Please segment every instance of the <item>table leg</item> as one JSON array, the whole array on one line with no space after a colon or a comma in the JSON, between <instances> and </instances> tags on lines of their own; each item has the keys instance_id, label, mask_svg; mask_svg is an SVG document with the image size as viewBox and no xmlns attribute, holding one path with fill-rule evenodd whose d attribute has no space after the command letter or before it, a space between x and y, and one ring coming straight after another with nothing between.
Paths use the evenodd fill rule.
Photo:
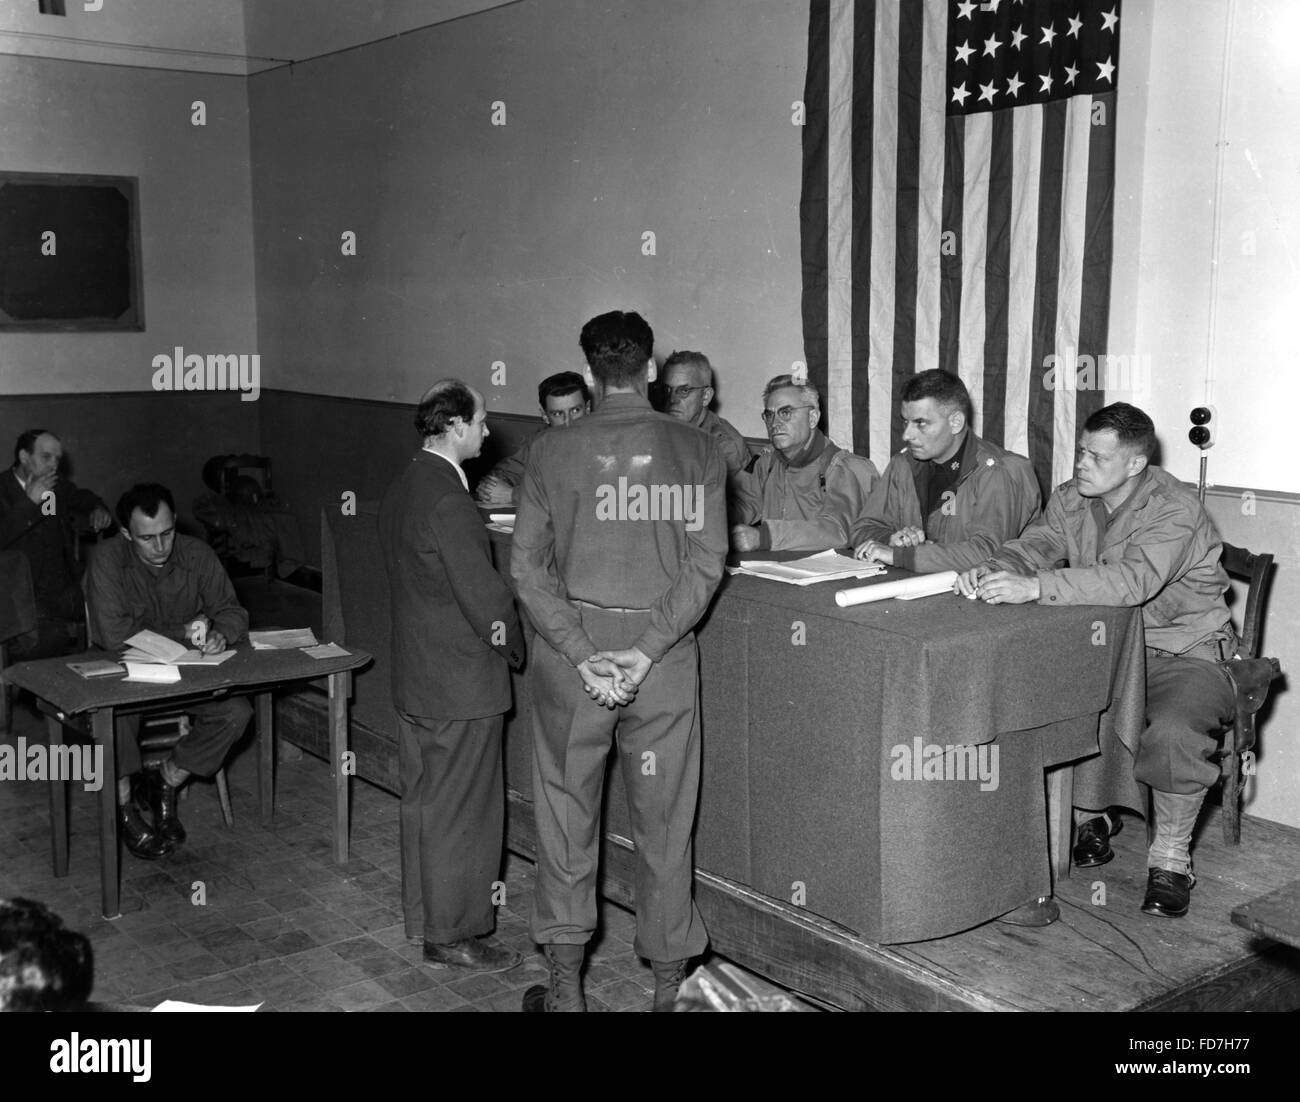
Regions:
<instances>
[{"instance_id":1,"label":"table leg","mask_svg":"<svg viewBox=\"0 0 1300 1102\"><path fill-rule=\"evenodd\" d=\"M117 830L117 786L113 707L97 709L92 715L92 732L95 744L103 748L103 773L100 794L100 831L102 907L104 918L120 918L119 876L119 852Z\"/></svg>"},{"instance_id":2,"label":"table leg","mask_svg":"<svg viewBox=\"0 0 1300 1102\"><path fill-rule=\"evenodd\" d=\"M67 876L69 851L68 824L67 780L50 778L49 783L49 793L53 854L53 874L57 877ZM47 738L51 763L59 759L55 749L64 743L63 724L54 716L46 715Z\"/></svg>"},{"instance_id":3,"label":"table leg","mask_svg":"<svg viewBox=\"0 0 1300 1102\"><path fill-rule=\"evenodd\" d=\"M258 758L259 804L262 826L269 826L274 816L274 779L275 743L273 697L269 691L254 695L257 728Z\"/></svg>"},{"instance_id":4,"label":"table leg","mask_svg":"<svg viewBox=\"0 0 1300 1102\"><path fill-rule=\"evenodd\" d=\"M335 795L335 820L334 843L336 864L346 864L349 853L349 800L348 777L351 772L344 769L344 756L348 748L348 701L351 689L351 671L341 671L330 676L328 681L331 774L334 779Z\"/></svg>"},{"instance_id":5,"label":"table leg","mask_svg":"<svg viewBox=\"0 0 1300 1102\"><path fill-rule=\"evenodd\" d=\"M1049 825L1049 852L1054 884L1070 877L1072 856L1071 847L1073 808L1073 762L1047 769L1046 776Z\"/></svg>"}]
</instances>

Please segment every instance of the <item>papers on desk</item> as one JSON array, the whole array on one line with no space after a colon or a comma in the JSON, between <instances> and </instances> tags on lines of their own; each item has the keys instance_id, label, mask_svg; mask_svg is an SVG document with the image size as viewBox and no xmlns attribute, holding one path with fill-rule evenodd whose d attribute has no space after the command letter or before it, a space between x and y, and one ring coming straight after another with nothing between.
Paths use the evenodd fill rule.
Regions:
<instances>
[{"instance_id":1,"label":"papers on desk","mask_svg":"<svg viewBox=\"0 0 1300 1102\"><path fill-rule=\"evenodd\" d=\"M126 669L121 664L106 660L94 660L96 661L76 662L66 663L67 667L83 678L90 679L124 673Z\"/></svg>"},{"instance_id":2,"label":"papers on desk","mask_svg":"<svg viewBox=\"0 0 1300 1102\"><path fill-rule=\"evenodd\" d=\"M835 596L837 605L844 607L890 599L911 600L944 593L951 593L957 574L951 571L937 573L908 577L867 587L858 587L837 592Z\"/></svg>"},{"instance_id":3,"label":"papers on desk","mask_svg":"<svg viewBox=\"0 0 1300 1102\"><path fill-rule=\"evenodd\" d=\"M310 628L269 630L261 631L250 631L249 638L254 650L273 649L294 649L317 646L319 642Z\"/></svg>"},{"instance_id":4,"label":"papers on desk","mask_svg":"<svg viewBox=\"0 0 1300 1102\"><path fill-rule=\"evenodd\" d=\"M750 575L802 586L828 581L873 577L885 573L882 564L863 562L828 550L807 557L783 562L742 560L739 566L727 568L730 573Z\"/></svg>"},{"instance_id":5,"label":"papers on desk","mask_svg":"<svg viewBox=\"0 0 1300 1102\"><path fill-rule=\"evenodd\" d=\"M169 684L181 681L181 671L177 666L165 663L128 661L124 660L127 676L123 681L162 684Z\"/></svg>"},{"instance_id":6,"label":"papers on desk","mask_svg":"<svg viewBox=\"0 0 1300 1102\"><path fill-rule=\"evenodd\" d=\"M512 534L514 530L516 514L512 513L490 513L489 522L486 526L489 530L507 534Z\"/></svg>"},{"instance_id":7,"label":"papers on desk","mask_svg":"<svg viewBox=\"0 0 1300 1102\"><path fill-rule=\"evenodd\" d=\"M247 1006L206 1005L174 1000L166 1000L153 1008L153 1012L256 1012L263 1003Z\"/></svg>"},{"instance_id":8,"label":"papers on desk","mask_svg":"<svg viewBox=\"0 0 1300 1102\"><path fill-rule=\"evenodd\" d=\"M333 642L312 647L303 648L303 652L314 659L323 659L343 657L347 657L352 654Z\"/></svg>"},{"instance_id":9,"label":"papers on desk","mask_svg":"<svg viewBox=\"0 0 1300 1102\"><path fill-rule=\"evenodd\" d=\"M234 651L228 650L207 656L195 649L189 649L171 639L149 630L142 630L126 640L129 648L123 653L122 660L139 664L148 663L175 665L219 665L234 656Z\"/></svg>"}]
</instances>

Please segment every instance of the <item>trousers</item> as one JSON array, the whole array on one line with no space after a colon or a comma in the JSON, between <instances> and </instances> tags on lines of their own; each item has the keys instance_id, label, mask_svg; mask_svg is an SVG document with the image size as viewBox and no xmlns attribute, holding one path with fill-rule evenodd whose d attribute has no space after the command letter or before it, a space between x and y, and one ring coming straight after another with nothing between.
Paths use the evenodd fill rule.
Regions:
<instances>
[{"instance_id":1,"label":"trousers","mask_svg":"<svg viewBox=\"0 0 1300 1102\"><path fill-rule=\"evenodd\" d=\"M183 708L192 718L191 728L173 750L173 760L178 767L202 777L210 777L220 769L231 747L243 734L252 715L252 708L245 697L230 697ZM140 771L142 762L138 739L142 714L118 716L115 721L115 739L119 778Z\"/></svg>"},{"instance_id":2,"label":"trousers","mask_svg":"<svg viewBox=\"0 0 1300 1102\"><path fill-rule=\"evenodd\" d=\"M1147 654L1147 726L1140 738L1134 763L1134 778L1158 791L1190 795L1214 785L1220 776L1220 766L1209 758L1216 752L1223 727L1235 713L1234 694L1226 676L1213 661L1195 657Z\"/></svg>"},{"instance_id":3,"label":"trousers","mask_svg":"<svg viewBox=\"0 0 1300 1102\"><path fill-rule=\"evenodd\" d=\"M439 945L492 932L494 925L494 884L500 875L504 822L504 780L502 762L503 714L459 721L419 717L398 711L397 716L401 797L399 811L403 909L406 935Z\"/></svg>"},{"instance_id":4,"label":"trousers","mask_svg":"<svg viewBox=\"0 0 1300 1102\"><path fill-rule=\"evenodd\" d=\"M586 944L597 926L596 886L606 758L615 742L627 794L635 853L636 953L652 961L675 961L702 954L708 942L706 928L692 898L693 832L699 790L701 749L697 645L689 633L651 668L632 703L614 710L603 708L586 695L578 672L539 636L531 657L529 675L533 714L533 790L538 852L531 935L540 944ZM582 608L583 625L596 647L605 651L632 647L644 629L646 612Z\"/></svg>"}]
</instances>

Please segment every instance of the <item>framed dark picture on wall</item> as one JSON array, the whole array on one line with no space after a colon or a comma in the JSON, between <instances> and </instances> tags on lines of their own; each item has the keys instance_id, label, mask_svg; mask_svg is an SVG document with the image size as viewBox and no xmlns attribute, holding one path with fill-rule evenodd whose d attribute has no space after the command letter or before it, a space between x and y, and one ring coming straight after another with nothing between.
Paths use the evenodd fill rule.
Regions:
<instances>
[{"instance_id":1,"label":"framed dark picture on wall","mask_svg":"<svg viewBox=\"0 0 1300 1102\"><path fill-rule=\"evenodd\" d=\"M144 330L142 302L137 179L133 177L0 172L0 330Z\"/></svg>"}]
</instances>

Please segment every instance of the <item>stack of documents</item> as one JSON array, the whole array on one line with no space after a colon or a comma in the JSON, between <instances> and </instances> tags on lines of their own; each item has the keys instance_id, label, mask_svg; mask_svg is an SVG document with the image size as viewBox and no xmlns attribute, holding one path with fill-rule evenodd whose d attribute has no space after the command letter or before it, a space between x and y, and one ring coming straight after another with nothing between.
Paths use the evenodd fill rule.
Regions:
<instances>
[{"instance_id":1,"label":"stack of documents","mask_svg":"<svg viewBox=\"0 0 1300 1102\"><path fill-rule=\"evenodd\" d=\"M250 642L255 650L272 649L293 649L317 646L319 642L310 628L290 629L255 631L249 633Z\"/></svg>"},{"instance_id":2,"label":"stack of documents","mask_svg":"<svg viewBox=\"0 0 1300 1102\"><path fill-rule=\"evenodd\" d=\"M957 574L951 571L909 577L868 587L859 587L840 591L835 594L837 604L842 608L889 599L910 600L952 592Z\"/></svg>"},{"instance_id":3,"label":"stack of documents","mask_svg":"<svg viewBox=\"0 0 1300 1102\"><path fill-rule=\"evenodd\" d=\"M188 649L183 645L150 630L144 630L125 640L129 647L121 658L129 664L159 664L175 666L186 665L218 665L234 656L234 651L228 650L207 656L194 649ZM179 676L164 680L179 680Z\"/></svg>"},{"instance_id":4,"label":"stack of documents","mask_svg":"<svg viewBox=\"0 0 1300 1102\"><path fill-rule=\"evenodd\" d=\"M489 522L486 527L491 530L506 534L513 534L517 514L511 513L490 513Z\"/></svg>"},{"instance_id":5,"label":"stack of documents","mask_svg":"<svg viewBox=\"0 0 1300 1102\"><path fill-rule=\"evenodd\" d=\"M873 577L884 573L885 569L881 564L864 562L828 550L807 557L783 562L761 561L742 561L738 567L727 568L731 574L745 574L802 586L828 581Z\"/></svg>"}]
</instances>

